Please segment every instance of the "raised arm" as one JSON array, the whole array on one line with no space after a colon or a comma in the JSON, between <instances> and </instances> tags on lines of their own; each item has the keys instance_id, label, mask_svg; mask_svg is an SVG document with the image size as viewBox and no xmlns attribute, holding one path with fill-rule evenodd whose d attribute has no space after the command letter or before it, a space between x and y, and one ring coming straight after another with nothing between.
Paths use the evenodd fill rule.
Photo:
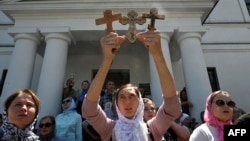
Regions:
<instances>
[{"instance_id":1,"label":"raised arm","mask_svg":"<svg viewBox=\"0 0 250 141\"><path fill-rule=\"evenodd\" d=\"M154 60L159 77L160 81L161 87L164 97L168 98L176 96L176 91L173 79L170 72L168 68L162 52L161 45L161 41L160 32L158 31L148 31L144 32L141 32L137 34L137 39L144 43L145 47L148 49L152 56Z\"/></svg>"},{"instance_id":2,"label":"raised arm","mask_svg":"<svg viewBox=\"0 0 250 141\"><path fill-rule=\"evenodd\" d=\"M124 42L125 38L126 37L120 36L119 37L117 33L112 33L112 32L107 35L103 37L100 41L103 53L103 59L100 67L86 95L86 98L90 101L98 101L99 99L100 94L106 77L112 62L117 52L120 47L120 45Z\"/></svg>"},{"instance_id":3,"label":"raised arm","mask_svg":"<svg viewBox=\"0 0 250 141\"><path fill-rule=\"evenodd\" d=\"M179 140L184 141L188 141L190 136L190 134L185 128L174 121L173 121L171 125L172 130L173 129L177 136Z\"/></svg>"}]
</instances>

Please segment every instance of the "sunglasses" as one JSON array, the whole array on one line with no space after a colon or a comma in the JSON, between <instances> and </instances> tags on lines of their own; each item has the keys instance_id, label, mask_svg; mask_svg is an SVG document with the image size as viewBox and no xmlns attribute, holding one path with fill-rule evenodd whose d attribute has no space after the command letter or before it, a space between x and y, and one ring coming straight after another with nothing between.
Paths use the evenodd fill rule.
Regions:
<instances>
[{"instance_id":1,"label":"sunglasses","mask_svg":"<svg viewBox=\"0 0 250 141\"><path fill-rule=\"evenodd\" d=\"M42 124L39 124L39 125L40 128L47 127L45 128L50 127L52 126L52 123L46 123Z\"/></svg>"},{"instance_id":2,"label":"sunglasses","mask_svg":"<svg viewBox=\"0 0 250 141\"><path fill-rule=\"evenodd\" d=\"M221 107L225 105L225 104L230 107L234 108L236 104L235 103L234 101L230 101L226 102L220 99L219 99L215 101L216 105Z\"/></svg>"},{"instance_id":3,"label":"sunglasses","mask_svg":"<svg viewBox=\"0 0 250 141\"><path fill-rule=\"evenodd\" d=\"M71 102L71 100L69 99L67 100L65 100L61 103L63 104Z\"/></svg>"}]
</instances>

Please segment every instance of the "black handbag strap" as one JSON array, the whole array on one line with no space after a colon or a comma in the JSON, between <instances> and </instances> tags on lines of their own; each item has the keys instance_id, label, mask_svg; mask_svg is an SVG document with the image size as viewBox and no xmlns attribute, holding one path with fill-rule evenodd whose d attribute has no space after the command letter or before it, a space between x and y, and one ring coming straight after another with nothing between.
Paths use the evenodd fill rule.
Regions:
<instances>
[{"instance_id":1,"label":"black handbag strap","mask_svg":"<svg viewBox=\"0 0 250 141\"><path fill-rule=\"evenodd\" d=\"M146 124L148 129L149 135L151 139L151 141L154 141L153 135L150 129L148 124Z\"/></svg>"}]
</instances>

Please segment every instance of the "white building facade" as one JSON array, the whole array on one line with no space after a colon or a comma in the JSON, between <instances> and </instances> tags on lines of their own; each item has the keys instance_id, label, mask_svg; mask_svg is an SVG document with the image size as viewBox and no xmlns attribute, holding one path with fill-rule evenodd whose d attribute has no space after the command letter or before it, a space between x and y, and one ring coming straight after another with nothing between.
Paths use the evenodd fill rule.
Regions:
<instances>
[{"instance_id":1,"label":"white building facade","mask_svg":"<svg viewBox=\"0 0 250 141\"><path fill-rule=\"evenodd\" d=\"M250 92L249 88L250 82L250 23L249 13L246 4L247 2L243 0L206 0L160 1L128 0L120 2L109 0L105 1L99 0L60 0L48 1L44 0L32 1L4 1L0 2L0 9L5 13L0 16L0 75L2 84L2 91L0 99L1 104L0 109L3 110L3 104L6 98L14 92L21 89L30 88L37 94L41 101L41 106L40 117L49 114L56 115L60 110L62 91L65 81L69 76L73 74L75 78L75 88L80 89L81 80L92 80L93 76L93 70L98 69L102 58L102 54L99 43L100 38L105 35L105 25L95 26L95 19L103 17L103 11L106 9L111 9L113 14L120 13L125 17L130 10L136 11L140 17L144 13L149 13L151 8L158 8L159 14L167 16L164 20L156 20L156 28L162 32L162 37L161 41L167 64L173 75L178 92L184 87L186 87L189 99L194 105L191 111L191 115L200 121L199 114L205 108L205 101L207 97L215 88L224 90L230 93L237 106L249 111L248 101L250 98ZM111 67L114 70L129 70L129 81L137 86L141 83L150 83L151 97L159 106L162 100L160 86L154 64L151 57L141 43L137 42L133 43L126 42L121 47ZM121 35L126 33L128 29L128 25L123 25L115 21L112 26L116 32ZM137 25L137 32L147 30L148 19L146 24L141 25Z\"/></svg>"}]
</instances>

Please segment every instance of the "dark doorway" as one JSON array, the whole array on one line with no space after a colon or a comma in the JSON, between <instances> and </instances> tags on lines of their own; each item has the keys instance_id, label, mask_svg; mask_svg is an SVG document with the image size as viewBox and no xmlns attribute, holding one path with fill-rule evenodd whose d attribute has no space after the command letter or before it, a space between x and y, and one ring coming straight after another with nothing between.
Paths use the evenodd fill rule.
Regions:
<instances>
[{"instance_id":1,"label":"dark doorway","mask_svg":"<svg viewBox=\"0 0 250 141\"><path fill-rule=\"evenodd\" d=\"M117 88L118 88L122 85L125 84L130 83L130 71L126 69L111 69L111 71L110 69L106 78L106 80L112 80L114 81ZM94 70L92 70L92 79L94 78L97 73L98 70L96 69Z\"/></svg>"},{"instance_id":2,"label":"dark doorway","mask_svg":"<svg viewBox=\"0 0 250 141\"><path fill-rule=\"evenodd\" d=\"M7 73L8 70L6 69L4 69L2 73L2 75L0 81L0 96L1 96L4 84Z\"/></svg>"},{"instance_id":3,"label":"dark doorway","mask_svg":"<svg viewBox=\"0 0 250 141\"><path fill-rule=\"evenodd\" d=\"M212 90L213 91L221 90L220 89L219 83L218 79L216 69L215 67L208 67L207 69L210 82Z\"/></svg>"}]
</instances>

